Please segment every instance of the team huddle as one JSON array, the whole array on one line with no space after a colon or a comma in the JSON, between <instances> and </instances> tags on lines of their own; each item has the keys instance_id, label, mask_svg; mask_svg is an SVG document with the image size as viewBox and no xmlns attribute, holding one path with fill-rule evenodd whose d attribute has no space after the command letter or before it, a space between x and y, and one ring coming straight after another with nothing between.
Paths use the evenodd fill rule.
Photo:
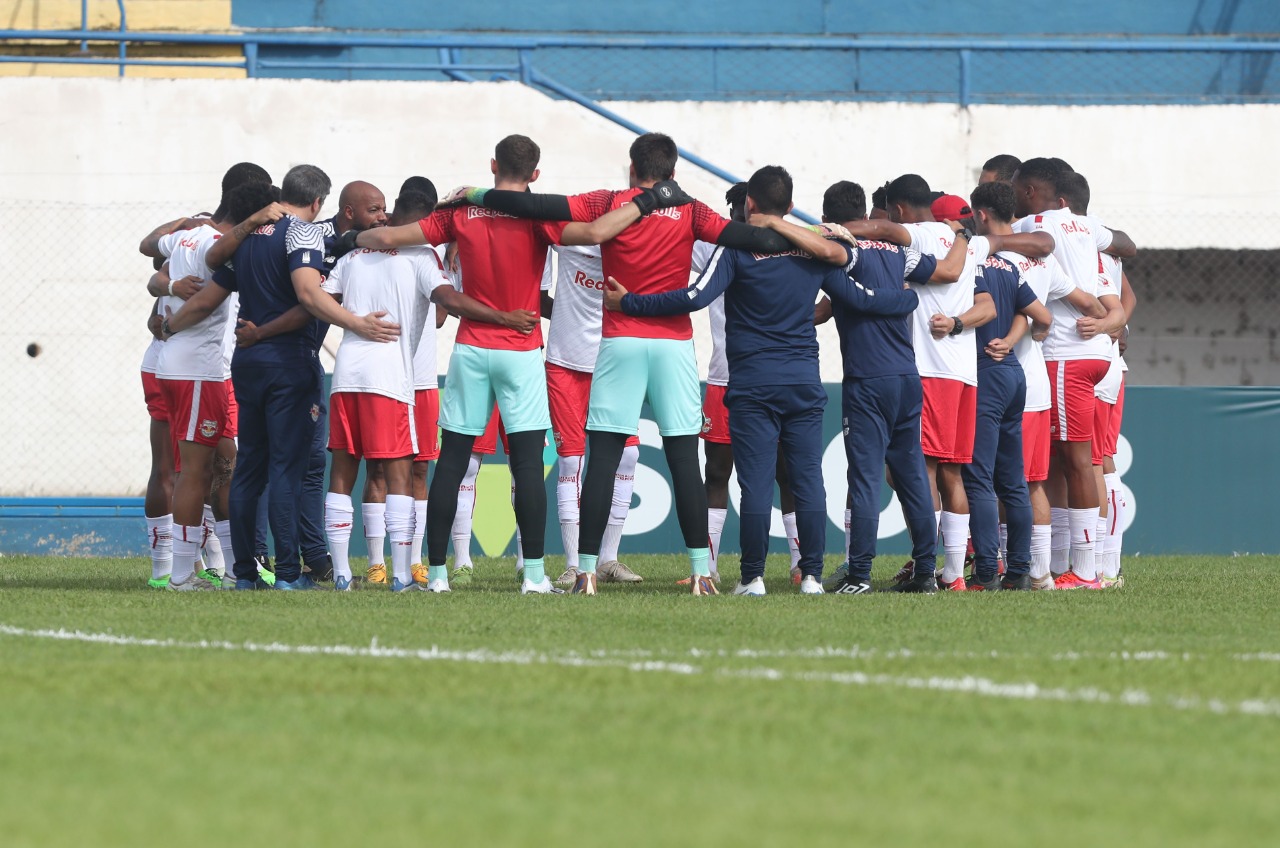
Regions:
<instances>
[{"instance_id":1,"label":"team huddle","mask_svg":"<svg viewBox=\"0 0 1280 848\"><path fill-rule=\"evenodd\" d=\"M1061 159L994 157L968 198L936 192L917 174L899 176L871 194L845 180L826 189L820 226L791 224L793 183L786 169L768 165L727 191L728 218L687 195L673 180L678 148L668 136L650 132L630 146L630 187L568 196L534 193L541 151L524 135L502 139L492 158L493 188L458 188L442 199L424 176L406 179L389 214L383 193L365 181L343 187L336 217L317 221L332 184L315 165L292 167L276 189L264 168L243 162L227 171L215 213L163 223L139 247L159 265L147 288L156 299L142 378L151 422L152 470L145 502L154 587L172 590L354 588L349 552L357 477L365 462L361 512L370 558L365 583L441 594L472 580L471 525L479 463L503 439L518 530L517 576L522 594L596 594L598 581L641 582L618 558L639 453L637 431L646 401L662 438L694 595L719 594L719 551L733 470L741 486L739 595L762 595L775 483L780 494L794 582L802 594L869 593L884 483L894 487L911 537L912 556L889 588L902 593L1119 587L1124 504L1114 462L1123 405L1125 327L1135 302L1120 261L1137 253L1129 237L1088 215L1089 183ZM821 462L824 407L816 325L834 321L843 365L841 412L847 460L846 557L824 583L826 491ZM544 564L547 505L542 455L550 429L557 454L557 508L567 568L553 583ZM690 312L709 309L713 347L705 396L700 391ZM443 390L437 386L436 332L451 315L459 321ZM344 329L327 398L318 354L330 324ZM274 539L274 571L266 554L266 526Z\"/></svg>"}]
</instances>

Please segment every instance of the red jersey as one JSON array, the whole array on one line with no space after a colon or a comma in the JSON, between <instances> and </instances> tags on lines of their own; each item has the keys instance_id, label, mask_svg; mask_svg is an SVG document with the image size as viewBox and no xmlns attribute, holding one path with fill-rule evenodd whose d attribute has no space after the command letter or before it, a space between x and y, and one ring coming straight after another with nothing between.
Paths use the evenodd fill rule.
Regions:
<instances>
[{"instance_id":1,"label":"red jersey","mask_svg":"<svg viewBox=\"0 0 1280 848\"><path fill-rule=\"evenodd\" d=\"M658 210L624 230L617 237L601 245L603 272L606 279L611 275L634 294L650 294L688 288L694 241L716 242L729 221L696 200L688 205ZM683 340L692 338L692 324L688 315L640 318L605 310L601 337L633 337ZM589 222L629 202L641 190L634 188L620 191L602 190L569 197L570 210L575 221Z\"/></svg>"},{"instance_id":2,"label":"red jersey","mask_svg":"<svg viewBox=\"0 0 1280 848\"><path fill-rule=\"evenodd\" d=\"M541 280L548 246L559 243L567 223L514 218L482 207L467 206L438 210L418 222L427 242L433 245L456 242L463 271L462 291L480 303L500 311L527 310L540 317ZM524 351L538 349L543 344L540 323L528 336L497 324L477 322L461 318L455 342L488 349Z\"/></svg>"}]
</instances>

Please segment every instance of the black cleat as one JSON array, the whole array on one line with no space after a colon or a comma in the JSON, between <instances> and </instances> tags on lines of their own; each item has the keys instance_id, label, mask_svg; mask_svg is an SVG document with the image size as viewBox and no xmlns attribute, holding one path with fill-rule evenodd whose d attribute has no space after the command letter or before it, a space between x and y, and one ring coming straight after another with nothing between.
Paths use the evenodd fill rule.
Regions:
<instances>
[{"instance_id":1,"label":"black cleat","mask_svg":"<svg viewBox=\"0 0 1280 848\"><path fill-rule=\"evenodd\" d=\"M1032 581L1029 572L1018 576L1006 574L1001 583L1001 589L1007 591L1031 591L1032 587Z\"/></svg>"},{"instance_id":2,"label":"black cleat","mask_svg":"<svg viewBox=\"0 0 1280 848\"><path fill-rule=\"evenodd\" d=\"M836 586L828 591L829 594L857 595L869 593L873 590L869 580L860 580L854 579L846 575Z\"/></svg>"},{"instance_id":3,"label":"black cleat","mask_svg":"<svg viewBox=\"0 0 1280 848\"><path fill-rule=\"evenodd\" d=\"M922 574L915 574L908 580L890 587L888 591L903 593L934 594L938 593L938 583L934 573Z\"/></svg>"},{"instance_id":4,"label":"black cleat","mask_svg":"<svg viewBox=\"0 0 1280 848\"><path fill-rule=\"evenodd\" d=\"M966 591L988 591L986 592L999 591L1002 589L1001 579L998 573L994 574L989 580L981 580L976 573L975 573L967 583Z\"/></svg>"}]
</instances>

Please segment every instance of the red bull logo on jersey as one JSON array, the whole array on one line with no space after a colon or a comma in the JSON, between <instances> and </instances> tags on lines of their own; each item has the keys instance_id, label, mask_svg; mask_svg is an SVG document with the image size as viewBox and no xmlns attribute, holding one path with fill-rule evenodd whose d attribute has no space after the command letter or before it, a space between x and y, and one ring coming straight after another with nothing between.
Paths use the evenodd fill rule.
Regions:
<instances>
[{"instance_id":1,"label":"red bull logo on jersey","mask_svg":"<svg viewBox=\"0 0 1280 848\"><path fill-rule=\"evenodd\" d=\"M216 422L211 419L203 419L200 425L200 433L203 438L208 439L212 439L217 435L218 429Z\"/></svg>"},{"instance_id":2,"label":"red bull logo on jersey","mask_svg":"<svg viewBox=\"0 0 1280 848\"><path fill-rule=\"evenodd\" d=\"M1090 235L1091 231L1085 225L1074 219L1063 221L1060 225L1064 233L1077 233L1086 235Z\"/></svg>"},{"instance_id":3,"label":"red bull logo on jersey","mask_svg":"<svg viewBox=\"0 0 1280 848\"><path fill-rule=\"evenodd\" d=\"M590 278L584 271L577 271L572 278L572 282L575 284L591 290L603 291L606 287L603 280L597 280Z\"/></svg>"}]
</instances>

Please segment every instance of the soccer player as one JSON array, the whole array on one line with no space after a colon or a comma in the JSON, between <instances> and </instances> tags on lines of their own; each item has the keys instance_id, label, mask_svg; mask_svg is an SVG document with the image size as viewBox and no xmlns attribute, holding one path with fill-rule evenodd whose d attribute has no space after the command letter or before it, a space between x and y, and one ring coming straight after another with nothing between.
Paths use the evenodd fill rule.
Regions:
<instances>
[{"instance_id":1,"label":"soccer player","mask_svg":"<svg viewBox=\"0 0 1280 848\"><path fill-rule=\"evenodd\" d=\"M550 425L540 326L529 333L462 320L441 405L440 423L443 431L440 459L429 491L427 542L429 567L443 567L461 482L471 459L473 440L484 431L496 399L507 427L511 469L515 484L515 511L526 555L521 594L545 594L556 591L543 568L546 504L541 454L546 430ZM438 210L415 225L364 231L355 239L356 246L383 249L419 244L457 243L464 274L463 291L485 305L505 311L521 308L538 315L540 278L549 244L601 243L639 219L640 209L634 205L588 223L565 225L517 219L470 205ZM496 188L522 194L537 177L540 150L528 137L512 135L498 143L491 164Z\"/></svg>"},{"instance_id":2,"label":"soccer player","mask_svg":"<svg viewBox=\"0 0 1280 848\"><path fill-rule=\"evenodd\" d=\"M990 158L984 163L978 181L981 185L989 182L1003 182L1011 184L1014 175L1022 163L1018 158L1009 154L1000 154Z\"/></svg>"},{"instance_id":3,"label":"soccer player","mask_svg":"<svg viewBox=\"0 0 1280 848\"><path fill-rule=\"evenodd\" d=\"M159 322L164 318L160 311L161 300L157 298L152 308L148 326L155 328L141 364L141 377L149 423L149 437L151 463L144 504L148 546L152 563L152 574L148 581L149 587L161 589L167 587L172 569L172 517L173 453L167 415L155 370L163 339L159 331ZM161 274L158 270L152 280ZM165 274L165 286L169 284Z\"/></svg>"},{"instance_id":4,"label":"soccer player","mask_svg":"<svg viewBox=\"0 0 1280 848\"><path fill-rule=\"evenodd\" d=\"M792 207L792 180L785 168L766 165L749 179L746 208L754 224L778 231L800 248L783 254L761 254L719 247L696 283L687 290L626 297L624 288L612 277L605 305L635 315L683 314L706 306L724 294L726 355L729 367L729 385L725 397L742 495L740 515L741 578L733 594L759 596L767 593L763 582L779 444L793 482L801 557L801 594L824 594L821 579L825 541L825 494L821 472L822 416L827 399L818 370L818 347L813 321L814 300L820 288L851 310L868 314L905 315L916 307L919 297L908 291L873 293L853 282L835 263L843 259L846 267L854 263L855 250L781 219Z\"/></svg>"},{"instance_id":5,"label":"soccer player","mask_svg":"<svg viewBox=\"0 0 1280 848\"><path fill-rule=\"evenodd\" d=\"M650 320L613 313L605 314L587 422L589 453L583 489L579 553L580 574L574 593L594 594L600 544L610 511L610 492L626 440L636 433L641 408L647 397L657 421L672 478L677 514L690 558L693 595L716 594L715 584L710 580L706 495L697 461L697 436L702 426L691 322L684 314ZM642 294L686 289L690 275L693 243L698 240L767 253L790 250L789 242L772 232L728 221L697 201L690 203L672 180L679 153L674 140L656 132L640 136L631 144L628 190L601 190L571 197L488 190L468 192L468 200L510 214L553 220L591 220L609 211L638 205L659 210L602 247L603 274L620 280Z\"/></svg>"},{"instance_id":6,"label":"soccer player","mask_svg":"<svg viewBox=\"0 0 1280 848\"><path fill-rule=\"evenodd\" d=\"M1032 512L1023 466L1022 423L1026 399L1026 379L1013 347L1028 330L1023 314L1035 322L1035 332L1047 331L1051 315L1022 276L1016 263L1024 257L991 253L977 269L978 280L992 298L996 308L995 319L977 327L978 361L977 411L972 462L963 468L963 479L971 514L970 527L975 555L972 581L965 587L969 590L1032 589L1030 572ZM971 195L971 205L979 239L990 231L992 222L1007 226L1012 219L1014 203L1012 185L1002 182L981 183ZM997 569L1000 544L998 497L1007 517L1007 572L1002 582ZM942 338L953 329L950 318L933 321L934 338Z\"/></svg>"},{"instance_id":7,"label":"soccer player","mask_svg":"<svg viewBox=\"0 0 1280 848\"><path fill-rule=\"evenodd\" d=\"M236 589L254 589L257 576L254 558L257 502L270 480L270 526L276 545L276 590L315 589L315 582L302 574L298 548L298 505L320 408L312 328L304 324L301 329L275 335L247 348L237 348L231 366L239 409L240 455L230 494L231 527L235 556ZM399 336L400 328L374 314L355 316L336 303L321 287L325 244L322 231L314 223L331 185L323 171L312 165L297 165L285 175L279 204L271 204L233 228L232 235L242 241L234 255L234 266L215 270L214 285L206 286L167 322L175 333L205 317L234 291L240 294L240 316L260 327L301 304L313 316L378 341L391 341Z\"/></svg>"},{"instance_id":8,"label":"soccer player","mask_svg":"<svg viewBox=\"0 0 1280 848\"><path fill-rule=\"evenodd\" d=\"M1094 549L1100 499L1092 465L1093 420L1095 413L1094 388L1107 371L1111 357L1109 333L1122 328L1125 315L1109 281L1100 274L1100 251L1129 256L1137 254L1132 242L1125 234L1099 227L1061 207L1060 186L1072 172L1059 160L1036 158L1023 163L1013 179L1019 232L1048 234L1054 241L1053 255L1077 287L1096 296L1108 312L1104 319L1081 315L1063 299L1049 302L1054 321L1042 347L1052 388L1051 434L1054 444L1048 489L1053 521L1052 563L1061 574L1055 581L1055 589L1099 588Z\"/></svg>"}]
</instances>

